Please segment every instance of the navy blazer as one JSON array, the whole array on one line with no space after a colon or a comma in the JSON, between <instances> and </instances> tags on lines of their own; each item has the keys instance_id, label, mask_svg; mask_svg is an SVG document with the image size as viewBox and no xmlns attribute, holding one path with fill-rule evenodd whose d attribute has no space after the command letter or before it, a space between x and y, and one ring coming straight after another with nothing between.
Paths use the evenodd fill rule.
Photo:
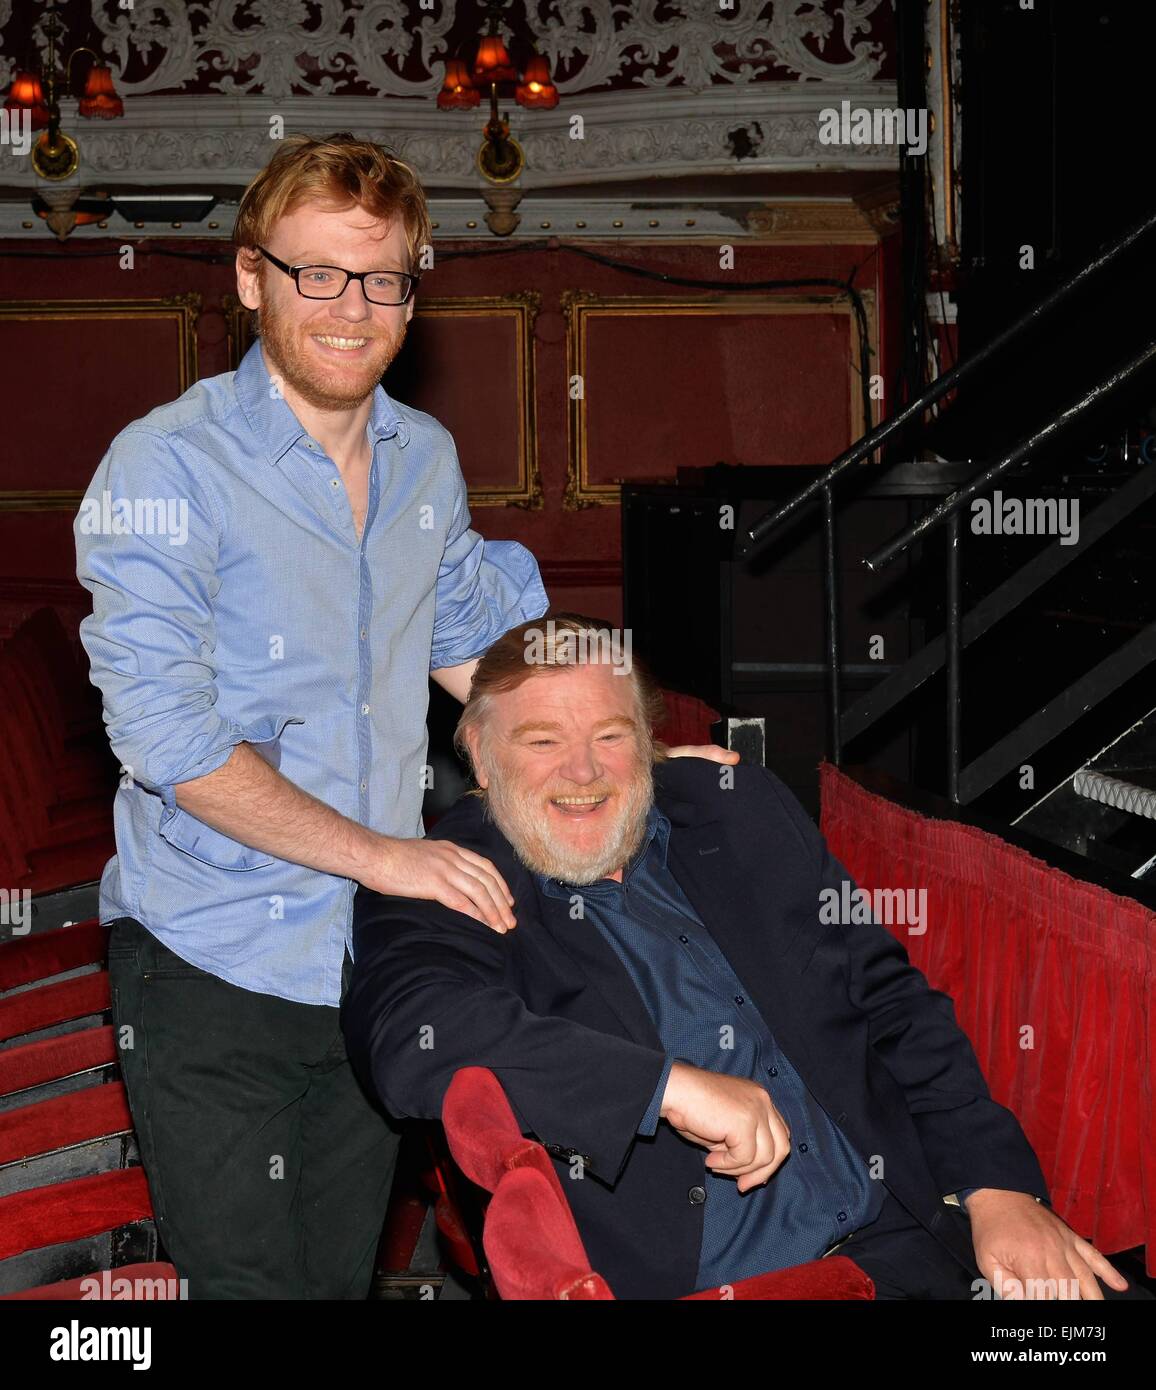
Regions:
<instances>
[{"instance_id":1,"label":"navy blazer","mask_svg":"<svg viewBox=\"0 0 1156 1390\"><path fill-rule=\"evenodd\" d=\"M675 1298L694 1290L701 1245L705 1152L662 1122L653 1138L636 1136L666 1058L646 1006L612 948L585 923L571 919L567 902L544 895L475 796L463 796L430 833L489 857L514 893L517 928L504 935L436 902L389 897L360 887L354 902L354 968L341 1016L350 1055L360 1076L396 1116L439 1118L446 1089L458 1067L490 1067L501 1081L524 1133L535 1135L553 1156L592 1263L619 1298ZM973 1256L965 1224L946 1220L943 1196L965 1187L996 1187L1049 1196L1036 1158L1014 1115L993 1101L949 997L931 988L886 927L820 922L820 891L849 877L797 800L774 773L746 763L735 766L732 787L709 760L686 756L655 765L656 803L671 821L668 866L808 1087L902 1205L967 1268ZM582 930L603 964L595 977L571 955L570 939Z\"/></svg>"}]
</instances>

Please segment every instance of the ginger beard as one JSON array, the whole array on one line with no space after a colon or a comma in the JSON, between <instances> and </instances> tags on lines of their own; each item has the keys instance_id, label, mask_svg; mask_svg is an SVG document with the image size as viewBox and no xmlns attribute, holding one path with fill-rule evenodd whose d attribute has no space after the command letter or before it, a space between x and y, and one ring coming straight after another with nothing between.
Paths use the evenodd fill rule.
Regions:
<instances>
[{"instance_id":1,"label":"ginger beard","mask_svg":"<svg viewBox=\"0 0 1156 1390\"><path fill-rule=\"evenodd\" d=\"M374 316L357 323L326 318L328 301L305 301L317 305L318 315L304 324L278 308L272 296L263 295L259 316L261 343L271 365L281 374L287 386L310 405L318 409L343 410L359 405L371 394L399 352L405 340L407 322L403 313L397 333L391 333L387 324ZM348 339L369 338L364 348L344 354L344 360L330 355L337 350L328 350L312 341L316 334Z\"/></svg>"},{"instance_id":2,"label":"ginger beard","mask_svg":"<svg viewBox=\"0 0 1156 1390\"><path fill-rule=\"evenodd\" d=\"M571 884L586 885L607 877L626 865L641 846L654 794L652 765L636 758L633 775L626 784L603 778L591 786L560 786L528 789L522 786L515 772L488 748L484 754L490 782L484 794L487 808L524 865L532 871ZM564 826L552 833L558 817L550 803L552 797L592 797L608 796L609 800L597 814L608 818L597 844L580 845L566 838Z\"/></svg>"}]
</instances>

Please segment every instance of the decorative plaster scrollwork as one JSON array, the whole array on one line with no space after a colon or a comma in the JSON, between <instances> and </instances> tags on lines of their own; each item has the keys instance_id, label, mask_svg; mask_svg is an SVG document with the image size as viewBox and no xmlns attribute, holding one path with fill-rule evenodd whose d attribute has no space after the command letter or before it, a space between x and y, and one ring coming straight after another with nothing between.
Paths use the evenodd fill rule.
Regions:
<instances>
[{"instance_id":1,"label":"decorative plaster scrollwork","mask_svg":"<svg viewBox=\"0 0 1156 1390\"><path fill-rule=\"evenodd\" d=\"M656 16L659 0L633 0L608 6L584 0L548 0L546 20L533 24L539 48L549 56L555 69L570 70L575 54L586 60L570 76L556 79L560 93L594 88L635 67L632 84L656 88L680 81L689 90L702 91L717 82L744 83L755 80L768 60L806 80L864 81L874 79L882 64L882 45L855 41L869 26L869 18L883 0L846 0L839 10L844 42L854 61L830 64L804 42L813 37L821 50L834 29L835 17L813 0L773 0L769 3L738 3L734 11L721 11L717 0L677 0L678 17L660 21ZM615 26L600 21L592 32L582 27L582 16L609 18L612 10ZM743 62L737 70L726 65L728 48ZM654 65L668 62L668 70L660 75Z\"/></svg>"},{"instance_id":2,"label":"decorative plaster scrollwork","mask_svg":"<svg viewBox=\"0 0 1156 1390\"><path fill-rule=\"evenodd\" d=\"M16 70L17 64L14 59L4 54L0 54L0 84L6 87L11 83ZM12 9L12 0L0 0L0 29L1 31L11 17Z\"/></svg>"},{"instance_id":3,"label":"decorative plaster scrollwork","mask_svg":"<svg viewBox=\"0 0 1156 1390\"><path fill-rule=\"evenodd\" d=\"M592 94L586 103L587 138L572 140L561 116L521 134L529 161L524 186L532 190L585 181L588 176L604 182L645 175L658 178L735 168L732 137L735 127L750 128L754 144L745 166L762 170L821 167L890 169L895 163L894 146L825 146L818 142L818 110L826 91L797 109L802 92L791 84L779 84L765 97L748 88L737 99L718 89L690 100L670 89L653 93L639 105L612 93ZM125 121L93 122L82 130L83 175L89 182L131 173L148 183L244 185L268 161L270 150L268 118L278 103L255 97L239 101L222 97L145 97ZM316 97L307 107L317 130L346 129L367 138L384 140L395 153L418 169L423 180L448 187L477 188L474 158L478 136L468 123L445 118L426 104L378 104L362 97ZM894 102L893 89L875 83L856 89L876 102ZM12 180L32 179L31 172L19 168ZM700 109L686 109L689 100Z\"/></svg>"},{"instance_id":4,"label":"decorative plaster scrollwork","mask_svg":"<svg viewBox=\"0 0 1156 1390\"><path fill-rule=\"evenodd\" d=\"M92 0L92 16L105 52L125 71L145 65L147 75L118 83L125 96L196 88L227 95L260 93L273 101L296 95L345 95L369 89L377 96L429 96L441 85L448 35L456 21L456 0L443 0L436 15L402 0L136 0L132 9L111 11L99 0ZM577 93L617 81L631 87L703 90L719 84L745 85L763 75L768 64L791 72L801 81L861 82L875 79L883 62L882 44L861 38L883 0L742 0L733 11L719 10L718 0L673 0L674 17L658 19L659 0L528 0L523 11L538 48L552 60L561 93ZM850 61L830 62L821 55L838 24Z\"/></svg>"},{"instance_id":5,"label":"decorative plaster scrollwork","mask_svg":"<svg viewBox=\"0 0 1156 1390\"><path fill-rule=\"evenodd\" d=\"M93 0L93 23L105 37L101 46L105 54L115 59L119 69L117 84L122 95L142 94L162 90L177 90L196 77L202 48L199 39L194 40L190 22L191 13L205 7L187 4L180 0L146 0L129 11L118 11L113 18L97 0ZM123 76L130 59L130 49L147 63L157 62L144 80L129 83Z\"/></svg>"}]
</instances>

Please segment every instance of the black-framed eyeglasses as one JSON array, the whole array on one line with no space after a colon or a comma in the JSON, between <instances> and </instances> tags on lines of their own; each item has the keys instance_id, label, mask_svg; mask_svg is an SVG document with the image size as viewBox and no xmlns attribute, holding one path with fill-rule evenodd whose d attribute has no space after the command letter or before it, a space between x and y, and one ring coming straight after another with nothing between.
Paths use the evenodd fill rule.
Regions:
<instances>
[{"instance_id":1,"label":"black-framed eyeglasses","mask_svg":"<svg viewBox=\"0 0 1156 1390\"><path fill-rule=\"evenodd\" d=\"M270 262L293 279L299 294L310 299L326 300L339 298L344 292L350 280L360 280L366 300L375 304L396 306L407 303L421 276L389 270L362 272L352 272L336 266L319 264L290 266L259 245L257 250Z\"/></svg>"}]
</instances>

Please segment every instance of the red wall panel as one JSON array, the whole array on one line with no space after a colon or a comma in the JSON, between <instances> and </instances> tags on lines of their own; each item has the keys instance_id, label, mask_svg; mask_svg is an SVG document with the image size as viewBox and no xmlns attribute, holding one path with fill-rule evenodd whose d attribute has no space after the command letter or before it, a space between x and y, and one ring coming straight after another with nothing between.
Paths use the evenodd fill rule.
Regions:
<instances>
[{"instance_id":1,"label":"red wall panel","mask_svg":"<svg viewBox=\"0 0 1156 1390\"><path fill-rule=\"evenodd\" d=\"M822 305L809 313L610 314L598 320L586 343L588 463L593 484L622 476L673 477L677 467L722 461L748 463L821 462L844 448L852 434L849 318ZM453 256L478 244L437 243L438 265L423 276L422 296L438 302L533 293L539 298L532 320L531 456L542 476L540 507L474 504L474 525L487 537L520 539L538 555L553 602L620 619L620 518L616 505L564 506L568 475L575 458L566 297L582 291L603 302L628 296L713 302L733 280L820 278L848 280L874 296L878 317L885 322L892 284L881 283L884 259L866 236L859 245L738 245L734 272L720 272L718 245L680 243L598 244L598 253L652 272L710 281L718 290L664 286L552 244L494 246L495 256ZM119 424L172 397L175 361L171 343L146 341L137 325L90 319L61 340L59 324L5 353L4 394L10 446L0 456L0 492L27 488L31 478L82 488ZM433 313L412 334L384 385L400 399L432 411L454 432L466 480L476 489L504 487L514 471L522 372L507 310L484 310L469 317ZM111 239L58 247L0 242L0 299L121 301L199 295L196 346L199 375L212 375L230 365L225 296L235 291L232 252L224 241L137 244L134 269L120 269L120 243ZM62 610L88 600L76 582L69 513L0 511L0 596L27 595L27 580L59 584ZM871 368L890 377L889 350Z\"/></svg>"}]
</instances>

